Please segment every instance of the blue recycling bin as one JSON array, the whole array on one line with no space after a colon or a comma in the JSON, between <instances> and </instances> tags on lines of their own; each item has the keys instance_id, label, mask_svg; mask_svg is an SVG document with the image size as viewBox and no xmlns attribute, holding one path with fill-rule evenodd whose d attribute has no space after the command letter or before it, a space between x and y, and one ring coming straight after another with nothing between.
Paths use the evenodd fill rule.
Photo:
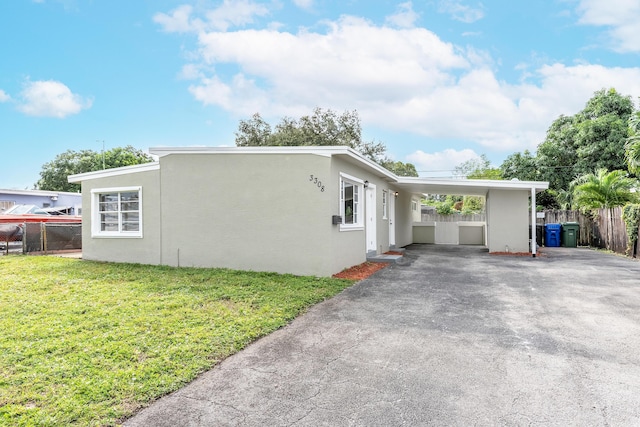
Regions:
<instances>
[{"instance_id":1,"label":"blue recycling bin","mask_svg":"<svg viewBox=\"0 0 640 427\"><path fill-rule=\"evenodd\" d=\"M561 243L561 224L556 224L550 223L552 224L545 224L545 247L560 247Z\"/></svg>"}]
</instances>

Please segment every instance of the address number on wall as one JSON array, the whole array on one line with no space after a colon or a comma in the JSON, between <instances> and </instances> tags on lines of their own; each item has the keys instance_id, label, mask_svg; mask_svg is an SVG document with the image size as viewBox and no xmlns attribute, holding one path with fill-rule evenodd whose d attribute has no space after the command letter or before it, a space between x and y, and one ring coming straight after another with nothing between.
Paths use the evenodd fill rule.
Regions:
<instances>
[{"instance_id":1,"label":"address number on wall","mask_svg":"<svg viewBox=\"0 0 640 427\"><path fill-rule=\"evenodd\" d=\"M309 180L312 184L316 185L318 189L322 192L326 191L325 190L325 186L322 183L322 181L312 174L311 173Z\"/></svg>"}]
</instances>

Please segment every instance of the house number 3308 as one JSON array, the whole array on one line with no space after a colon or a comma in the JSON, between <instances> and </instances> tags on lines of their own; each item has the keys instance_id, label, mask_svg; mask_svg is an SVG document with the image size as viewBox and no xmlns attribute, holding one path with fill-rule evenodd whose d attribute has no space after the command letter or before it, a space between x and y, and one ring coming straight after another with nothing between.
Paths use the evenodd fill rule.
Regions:
<instances>
[{"instance_id":1,"label":"house number 3308","mask_svg":"<svg viewBox=\"0 0 640 427\"><path fill-rule=\"evenodd\" d=\"M322 192L326 191L325 190L325 186L322 183L317 177L312 174L311 176L310 174L309 182L316 185L320 190Z\"/></svg>"}]
</instances>

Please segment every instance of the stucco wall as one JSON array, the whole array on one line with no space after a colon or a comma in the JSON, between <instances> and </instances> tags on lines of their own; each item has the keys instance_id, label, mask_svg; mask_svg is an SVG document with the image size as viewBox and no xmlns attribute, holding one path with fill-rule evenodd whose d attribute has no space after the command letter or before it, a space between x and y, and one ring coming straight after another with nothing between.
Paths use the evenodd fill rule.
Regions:
<instances>
[{"instance_id":1,"label":"stucco wall","mask_svg":"<svg viewBox=\"0 0 640 427\"><path fill-rule=\"evenodd\" d=\"M340 174L345 173L364 182L368 181L371 186L375 186L376 196L376 252L386 252L389 248L389 218L383 218L382 199L382 191L386 190L391 198L390 190L387 182L375 174L340 158L333 158L330 177L332 187L336 188L335 197L330 201L332 215L338 215L340 211L340 200L339 196L340 184ZM333 273L338 272L346 268L366 261L366 241L364 228L357 230L346 231L335 225L332 229L332 247L331 256ZM362 203L365 202L363 193Z\"/></svg>"},{"instance_id":2,"label":"stucco wall","mask_svg":"<svg viewBox=\"0 0 640 427\"><path fill-rule=\"evenodd\" d=\"M162 211L163 217L162 263L177 266L224 267L236 269L325 276L334 273L331 261L331 235L332 231L330 202L337 197L337 189L330 181L330 158L308 154L270 154L252 155L230 154L173 154L161 158ZM315 182L316 176L321 184Z\"/></svg>"},{"instance_id":3,"label":"stucco wall","mask_svg":"<svg viewBox=\"0 0 640 427\"><path fill-rule=\"evenodd\" d=\"M160 238L161 234L160 215L159 171L156 170L83 181L82 186L83 224L82 231L83 259L113 262L126 262L146 264L160 264ZM142 238L102 237L92 237L91 233L92 227L91 190L103 188L130 187L131 186L142 186L142 192L143 234Z\"/></svg>"},{"instance_id":4,"label":"stucco wall","mask_svg":"<svg viewBox=\"0 0 640 427\"><path fill-rule=\"evenodd\" d=\"M410 193L399 191L395 201L396 209L396 247L403 247L412 243L413 243L413 233L414 213L411 209L412 196Z\"/></svg>"},{"instance_id":5,"label":"stucco wall","mask_svg":"<svg viewBox=\"0 0 640 427\"><path fill-rule=\"evenodd\" d=\"M517 252L529 252L529 234L528 230L529 224L529 204L528 200L529 192L521 190L495 190L491 189L488 194L486 207L487 215L487 236L488 240L487 244L490 252L500 252L504 251Z\"/></svg>"}]
</instances>

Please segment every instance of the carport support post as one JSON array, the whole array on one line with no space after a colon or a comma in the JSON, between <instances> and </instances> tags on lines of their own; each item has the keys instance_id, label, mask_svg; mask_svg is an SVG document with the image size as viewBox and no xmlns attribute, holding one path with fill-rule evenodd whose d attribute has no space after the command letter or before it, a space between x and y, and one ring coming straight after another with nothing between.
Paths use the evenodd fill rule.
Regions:
<instances>
[{"instance_id":1,"label":"carport support post","mask_svg":"<svg viewBox=\"0 0 640 427\"><path fill-rule=\"evenodd\" d=\"M536 251L537 247L536 238L537 227L536 220L537 222L536 213L537 213L536 208L536 191L535 187L531 187L531 237L532 235L531 242L531 249L532 257L536 258Z\"/></svg>"}]
</instances>

